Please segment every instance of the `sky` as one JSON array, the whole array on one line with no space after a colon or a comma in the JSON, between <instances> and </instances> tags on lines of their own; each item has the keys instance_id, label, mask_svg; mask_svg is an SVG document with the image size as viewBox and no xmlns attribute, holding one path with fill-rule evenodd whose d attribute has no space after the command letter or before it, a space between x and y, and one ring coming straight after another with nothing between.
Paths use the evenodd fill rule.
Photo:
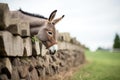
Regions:
<instances>
[{"instance_id":1,"label":"sky","mask_svg":"<svg viewBox=\"0 0 120 80\"><path fill-rule=\"evenodd\" d=\"M56 18L61 16L64 15L65 15L64 19L57 24L56 23L56 27L59 31L60 32L68 32L70 33L72 37L76 37L81 43L93 50L97 49L99 47L108 48L112 48L113 43L114 39L116 33L120 35L120 0L0 0L0 3L8 3L10 10L17 10L20 8L24 10L25 11L32 13L40 14L46 17L49 17L50 13L54 10L58 10L57 15L56 13Z\"/></svg>"}]
</instances>

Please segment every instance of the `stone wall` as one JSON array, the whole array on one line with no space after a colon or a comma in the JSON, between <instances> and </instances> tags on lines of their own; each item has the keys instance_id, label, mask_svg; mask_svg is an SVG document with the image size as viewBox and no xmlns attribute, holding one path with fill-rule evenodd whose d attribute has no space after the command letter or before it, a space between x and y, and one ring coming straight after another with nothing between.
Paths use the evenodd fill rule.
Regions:
<instances>
[{"instance_id":1,"label":"stone wall","mask_svg":"<svg viewBox=\"0 0 120 80\"><path fill-rule=\"evenodd\" d=\"M21 20L17 17L15 17L10 13L9 8L7 4L0 3L0 56L22 56L43 55L42 52L47 52L47 51L44 47L44 45L41 45L43 44L36 41L34 42L31 41L30 32L30 27L28 22L26 21ZM39 47L42 46L42 49ZM33 53L34 50L34 55Z\"/></svg>"},{"instance_id":2,"label":"stone wall","mask_svg":"<svg viewBox=\"0 0 120 80\"><path fill-rule=\"evenodd\" d=\"M82 46L79 41L77 41L76 37L72 37L71 38L70 33L66 32L59 33L57 30L57 37L59 41L67 42L81 46Z\"/></svg>"},{"instance_id":3,"label":"stone wall","mask_svg":"<svg viewBox=\"0 0 120 80\"><path fill-rule=\"evenodd\" d=\"M68 71L70 68L78 66L84 63L85 57L84 58L84 53L77 50L70 50L66 49L64 50L60 50L54 55L49 55L49 54L48 52L45 56L41 57L43 56L38 56L22 57L1 57L0 60L0 80L48 80L48 77L54 77L54 75L61 73L59 72ZM56 80L60 80L58 79L56 78Z\"/></svg>"},{"instance_id":4,"label":"stone wall","mask_svg":"<svg viewBox=\"0 0 120 80\"><path fill-rule=\"evenodd\" d=\"M85 61L84 50L82 49L80 44L76 44L77 42L80 43L77 40L70 37L69 33L67 34L65 33L59 34L58 43L58 50L55 55L50 55L48 51L42 43L38 42L39 41L32 42L30 35L30 27L28 22L26 21L19 20L19 19L11 15L9 9L8 5L4 3L0 3L0 80L49 80L48 76L49 77L53 77L53 76L58 74L63 71L68 71L70 68L78 66L84 63ZM61 38L64 34L67 36L68 36L68 38L64 38L62 41ZM60 79L55 79L58 80Z\"/></svg>"}]
</instances>

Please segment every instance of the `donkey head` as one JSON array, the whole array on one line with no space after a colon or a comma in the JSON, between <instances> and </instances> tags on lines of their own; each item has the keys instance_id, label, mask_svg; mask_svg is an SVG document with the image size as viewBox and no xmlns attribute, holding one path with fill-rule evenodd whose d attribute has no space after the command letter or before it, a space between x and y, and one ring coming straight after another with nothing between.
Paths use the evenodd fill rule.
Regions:
<instances>
[{"instance_id":1,"label":"donkey head","mask_svg":"<svg viewBox=\"0 0 120 80\"><path fill-rule=\"evenodd\" d=\"M57 10L54 10L50 15L48 19L46 19L44 23L43 23L41 28L40 26L40 29L37 35L38 39L40 39L47 49L49 49L50 53L53 54L57 51L57 47L56 36L56 31L55 27L56 23L57 23L65 16L63 15L62 17L55 19L54 18L56 14Z\"/></svg>"}]
</instances>

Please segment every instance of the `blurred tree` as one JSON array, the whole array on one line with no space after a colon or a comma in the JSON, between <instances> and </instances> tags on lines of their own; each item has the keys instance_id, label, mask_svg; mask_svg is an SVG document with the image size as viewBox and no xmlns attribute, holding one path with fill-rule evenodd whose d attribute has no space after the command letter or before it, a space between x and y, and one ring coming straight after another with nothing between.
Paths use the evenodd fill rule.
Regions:
<instances>
[{"instance_id":1,"label":"blurred tree","mask_svg":"<svg viewBox=\"0 0 120 80\"><path fill-rule=\"evenodd\" d=\"M116 34L115 37L113 46L114 50L116 47L116 49L120 49L120 39L118 34Z\"/></svg>"},{"instance_id":2,"label":"blurred tree","mask_svg":"<svg viewBox=\"0 0 120 80\"><path fill-rule=\"evenodd\" d=\"M104 50L104 48L100 47L98 47L97 50Z\"/></svg>"}]
</instances>

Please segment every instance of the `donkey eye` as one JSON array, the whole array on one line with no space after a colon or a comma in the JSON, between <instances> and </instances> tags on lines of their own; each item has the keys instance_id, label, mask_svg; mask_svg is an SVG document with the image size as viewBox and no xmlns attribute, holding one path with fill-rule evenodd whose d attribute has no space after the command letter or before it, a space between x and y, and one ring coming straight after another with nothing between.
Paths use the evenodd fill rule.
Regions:
<instances>
[{"instance_id":1,"label":"donkey eye","mask_svg":"<svg viewBox=\"0 0 120 80\"><path fill-rule=\"evenodd\" d=\"M52 32L48 32L49 35L52 35Z\"/></svg>"}]
</instances>

